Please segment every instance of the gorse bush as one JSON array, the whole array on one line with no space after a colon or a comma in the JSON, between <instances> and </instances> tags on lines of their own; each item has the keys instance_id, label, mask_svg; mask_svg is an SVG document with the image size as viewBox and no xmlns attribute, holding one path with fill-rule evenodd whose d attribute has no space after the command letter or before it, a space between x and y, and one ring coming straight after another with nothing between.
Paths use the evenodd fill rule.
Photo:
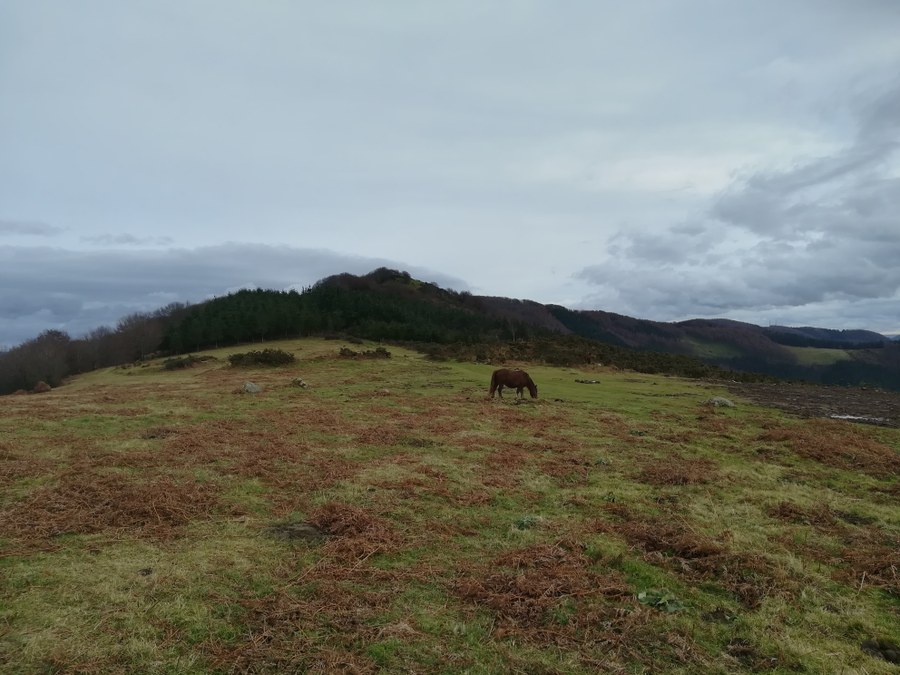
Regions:
<instances>
[{"instance_id":1,"label":"gorse bush","mask_svg":"<svg viewBox=\"0 0 900 675\"><path fill-rule=\"evenodd\" d=\"M256 365L273 366L286 365L295 362L295 356L288 352L278 349L266 349L259 351L254 351L233 354L228 357L229 361L232 366L252 366Z\"/></svg>"},{"instance_id":2,"label":"gorse bush","mask_svg":"<svg viewBox=\"0 0 900 675\"><path fill-rule=\"evenodd\" d=\"M166 359L163 363L163 370L175 370L189 368L193 366L201 360L192 355L188 355L183 357L178 357Z\"/></svg>"},{"instance_id":3,"label":"gorse bush","mask_svg":"<svg viewBox=\"0 0 900 675\"><path fill-rule=\"evenodd\" d=\"M377 347L376 349L359 352L350 349L346 347L341 347L339 354L342 358L363 359L369 359L390 358L391 354L385 347Z\"/></svg>"}]
</instances>

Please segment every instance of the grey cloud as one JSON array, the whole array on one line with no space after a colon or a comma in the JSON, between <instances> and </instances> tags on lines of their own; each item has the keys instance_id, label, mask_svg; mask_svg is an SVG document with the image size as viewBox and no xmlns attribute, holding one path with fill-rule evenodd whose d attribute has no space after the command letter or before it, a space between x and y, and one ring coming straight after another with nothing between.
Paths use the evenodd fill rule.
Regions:
<instances>
[{"instance_id":1,"label":"grey cloud","mask_svg":"<svg viewBox=\"0 0 900 675\"><path fill-rule=\"evenodd\" d=\"M0 219L0 236L9 235L53 236L62 232L62 228L57 227L36 221Z\"/></svg>"},{"instance_id":2,"label":"grey cloud","mask_svg":"<svg viewBox=\"0 0 900 675\"><path fill-rule=\"evenodd\" d=\"M460 279L393 260L342 255L331 251L232 243L201 248L146 251L76 251L43 247L0 247L0 288L9 289L0 294L0 345L9 347L36 336L36 327L62 329L76 338L101 325L113 325L125 314L152 311L174 301L196 302L243 287L285 289L306 287L329 275L344 272L363 274L381 266L405 269L418 278L459 290L468 290L468 285Z\"/></svg>"},{"instance_id":3,"label":"grey cloud","mask_svg":"<svg viewBox=\"0 0 900 675\"><path fill-rule=\"evenodd\" d=\"M82 242L110 246L127 246L131 245L138 246L152 245L163 246L171 245L173 241L171 237L164 236L156 237L140 237L129 234L104 234L92 236L84 236L80 238Z\"/></svg>"},{"instance_id":4,"label":"grey cloud","mask_svg":"<svg viewBox=\"0 0 900 675\"><path fill-rule=\"evenodd\" d=\"M861 106L856 112L858 127L854 142L835 154L798 164L790 170L755 174L735 183L718 198L710 212L710 217L764 236L795 236L814 231L824 231L838 234L851 228L862 234L883 232L885 223L893 223L894 232L898 228L894 208L900 201L900 180L885 174L900 145L897 134L900 129L900 79L870 104Z\"/></svg>"},{"instance_id":5,"label":"grey cloud","mask_svg":"<svg viewBox=\"0 0 900 675\"><path fill-rule=\"evenodd\" d=\"M893 87L866 106L862 112L859 136L864 141L873 141L886 142L894 147L898 144L897 135L900 130L900 80L898 80Z\"/></svg>"},{"instance_id":6,"label":"grey cloud","mask_svg":"<svg viewBox=\"0 0 900 675\"><path fill-rule=\"evenodd\" d=\"M771 315L779 309L796 311L797 316L816 314L815 307L838 310L824 325L845 327L852 305L877 306L883 315L889 306L900 316L900 264L900 179L890 173L898 146L886 133L897 128L900 117L900 82L895 88L881 96L876 103L857 112L858 132L852 144L833 155L803 162L786 171L759 172L739 179L717 197L697 222L673 224L661 232L619 232L611 241L612 259L603 265L584 268L576 276L596 288L591 300L617 303L611 310L664 319L717 315L735 318L742 314ZM883 326L867 325L876 331Z\"/></svg>"}]
</instances>

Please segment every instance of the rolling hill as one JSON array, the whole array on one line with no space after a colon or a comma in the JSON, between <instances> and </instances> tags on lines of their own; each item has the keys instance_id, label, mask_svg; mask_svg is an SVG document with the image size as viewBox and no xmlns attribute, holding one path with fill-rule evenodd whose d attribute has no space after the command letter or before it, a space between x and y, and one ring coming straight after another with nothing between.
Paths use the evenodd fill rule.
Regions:
<instances>
[{"instance_id":1,"label":"rolling hill","mask_svg":"<svg viewBox=\"0 0 900 675\"><path fill-rule=\"evenodd\" d=\"M54 330L0 355L0 394L32 387L40 380L56 387L67 375L146 358L150 354L176 355L211 347L280 338L316 335L349 336L414 345L438 357L495 360L517 356L559 365L600 362L644 372L659 372L685 376L741 379L771 377L829 384L872 386L900 391L900 343L869 331L837 331L815 328L762 327L737 321L699 319L670 323L645 320L597 310L576 310L524 300L459 293L414 279L404 272L382 268L363 276L344 274L329 277L299 293L249 289L194 305L173 305L150 314L127 317L114 329L99 329L85 338L75 339Z\"/></svg>"}]
</instances>

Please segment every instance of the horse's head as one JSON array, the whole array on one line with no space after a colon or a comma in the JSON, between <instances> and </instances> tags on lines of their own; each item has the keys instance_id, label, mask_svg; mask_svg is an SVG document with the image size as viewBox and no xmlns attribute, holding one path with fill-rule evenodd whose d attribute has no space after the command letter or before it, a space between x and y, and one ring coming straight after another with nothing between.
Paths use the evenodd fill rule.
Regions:
<instances>
[{"instance_id":1,"label":"horse's head","mask_svg":"<svg viewBox=\"0 0 900 675\"><path fill-rule=\"evenodd\" d=\"M529 391L532 398L538 398L538 390L536 385L533 380L529 376L527 380L527 387Z\"/></svg>"}]
</instances>

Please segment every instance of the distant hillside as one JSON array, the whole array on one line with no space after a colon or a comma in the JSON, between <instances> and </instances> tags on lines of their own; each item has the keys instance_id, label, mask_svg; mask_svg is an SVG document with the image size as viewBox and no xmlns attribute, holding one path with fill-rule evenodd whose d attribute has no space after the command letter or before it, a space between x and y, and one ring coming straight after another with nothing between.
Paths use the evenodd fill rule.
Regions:
<instances>
[{"instance_id":1,"label":"distant hillside","mask_svg":"<svg viewBox=\"0 0 900 675\"><path fill-rule=\"evenodd\" d=\"M828 384L865 385L900 390L900 343L872 331L843 331L813 328L763 327L747 323L724 319L697 319L670 323L645 320L597 310L573 310L555 305L546 305L546 311L564 327L559 331L634 350L660 352L698 358L711 365L742 373L758 373L786 379L796 379ZM505 317L528 321L525 314L515 315L511 313L518 305L506 301L503 305ZM494 298L483 299L489 310L500 305ZM540 315L535 307L529 307L528 316ZM542 313L545 327L552 325Z\"/></svg>"},{"instance_id":2,"label":"distant hillside","mask_svg":"<svg viewBox=\"0 0 900 675\"><path fill-rule=\"evenodd\" d=\"M10 351L0 353L0 394L33 387L39 380L56 387L68 375L139 360L153 353L175 355L208 348L249 342L316 335L361 338L414 344L435 356L498 360L524 358L560 365L599 362L635 370L698 377L754 378L764 376L846 385L867 385L900 390L900 343L869 331L838 331L814 328L763 327L722 319L699 319L669 323L644 320L599 310L576 310L524 300L460 293L412 278L408 273L382 268L363 276L341 274L329 277L302 291L246 290L193 305L171 305L151 314L126 316L115 329L100 328L77 341L58 331L50 331Z\"/></svg>"},{"instance_id":3,"label":"distant hillside","mask_svg":"<svg viewBox=\"0 0 900 675\"><path fill-rule=\"evenodd\" d=\"M864 330L838 330L810 327L799 327L771 326L762 330L772 340L781 344L793 346L807 346L825 348L843 348L848 349L877 348L890 339L876 332Z\"/></svg>"}]
</instances>

